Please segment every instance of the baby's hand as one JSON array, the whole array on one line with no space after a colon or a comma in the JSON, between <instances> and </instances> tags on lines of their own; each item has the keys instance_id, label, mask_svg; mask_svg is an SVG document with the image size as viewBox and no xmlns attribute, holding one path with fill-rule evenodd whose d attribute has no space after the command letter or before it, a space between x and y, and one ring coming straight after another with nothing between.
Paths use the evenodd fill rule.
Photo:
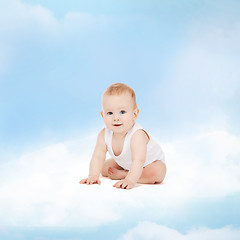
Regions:
<instances>
[{"instance_id":1,"label":"baby's hand","mask_svg":"<svg viewBox=\"0 0 240 240\"><path fill-rule=\"evenodd\" d=\"M83 184L91 185L94 184L99 184L100 186L101 182L98 176L88 176L88 178L84 179L83 179L78 183Z\"/></svg>"},{"instance_id":2,"label":"baby's hand","mask_svg":"<svg viewBox=\"0 0 240 240\"><path fill-rule=\"evenodd\" d=\"M135 183L130 180L126 178L124 179L123 179L117 182L113 185L113 187L125 189L130 189L134 187L135 185Z\"/></svg>"}]
</instances>

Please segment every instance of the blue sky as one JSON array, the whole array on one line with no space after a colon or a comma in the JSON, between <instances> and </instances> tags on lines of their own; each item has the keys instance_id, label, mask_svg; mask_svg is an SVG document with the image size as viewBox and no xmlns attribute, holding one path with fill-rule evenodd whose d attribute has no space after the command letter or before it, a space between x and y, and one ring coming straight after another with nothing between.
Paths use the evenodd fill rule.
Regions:
<instances>
[{"instance_id":1,"label":"blue sky","mask_svg":"<svg viewBox=\"0 0 240 240\"><path fill-rule=\"evenodd\" d=\"M112 234L113 239L141 239L148 239L142 229L152 229L152 238L176 239L212 239L219 235L224 239L236 239L240 231L239 213L240 171L240 113L239 108L240 72L239 67L240 57L240 1L96 1L62 1L0 0L0 209L0 237L7 239L94 239L101 234ZM112 182L104 179L102 186L87 187L76 184L81 178L87 175L88 165L98 132L104 126L101 117L101 94L108 85L120 81L128 84L135 90L140 111L139 121L162 145L167 158L168 174L164 185L158 186L141 186L128 192L116 191L111 187Z\"/></svg>"}]
</instances>

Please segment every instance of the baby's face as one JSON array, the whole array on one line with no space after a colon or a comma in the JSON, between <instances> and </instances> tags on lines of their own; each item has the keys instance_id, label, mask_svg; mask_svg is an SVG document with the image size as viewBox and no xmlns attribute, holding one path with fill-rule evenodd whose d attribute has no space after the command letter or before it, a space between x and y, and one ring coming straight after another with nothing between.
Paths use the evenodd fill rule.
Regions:
<instances>
[{"instance_id":1,"label":"baby's face","mask_svg":"<svg viewBox=\"0 0 240 240\"><path fill-rule=\"evenodd\" d=\"M105 123L106 127L111 130L115 133L127 133L133 126L138 115L138 109L134 107L134 103L132 98L130 94L126 92L120 95L103 95L102 102L102 106L103 110L101 113Z\"/></svg>"}]
</instances>

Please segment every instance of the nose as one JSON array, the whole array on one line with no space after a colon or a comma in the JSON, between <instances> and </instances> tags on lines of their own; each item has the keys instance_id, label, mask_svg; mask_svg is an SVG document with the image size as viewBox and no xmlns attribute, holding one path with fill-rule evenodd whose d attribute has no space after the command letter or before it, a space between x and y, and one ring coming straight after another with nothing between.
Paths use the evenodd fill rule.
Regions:
<instances>
[{"instance_id":1,"label":"nose","mask_svg":"<svg viewBox=\"0 0 240 240\"><path fill-rule=\"evenodd\" d=\"M119 121L120 120L119 115L120 114L114 114L114 116L113 120L115 121Z\"/></svg>"}]
</instances>

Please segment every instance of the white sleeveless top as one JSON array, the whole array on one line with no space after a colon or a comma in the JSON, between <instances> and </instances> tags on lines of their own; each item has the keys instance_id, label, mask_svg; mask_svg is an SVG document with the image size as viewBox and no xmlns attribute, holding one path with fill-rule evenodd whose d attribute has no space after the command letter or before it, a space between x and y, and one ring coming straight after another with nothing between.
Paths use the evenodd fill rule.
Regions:
<instances>
[{"instance_id":1,"label":"white sleeveless top","mask_svg":"<svg viewBox=\"0 0 240 240\"><path fill-rule=\"evenodd\" d=\"M144 166L144 167L153 162L156 160L160 160L164 162L165 162L165 157L163 152L162 149L158 143L150 137L146 130L142 128L140 124L136 123L135 123L132 129L127 133L125 137L122 151L120 155L116 156L115 155L112 148L112 141L113 131L112 131L107 128L105 128L105 142L107 146L107 149L111 157L115 160L118 165L127 170L129 170L132 162L131 150L130 145L131 138L136 131L140 129L143 129L148 135L150 139L147 145L147 149L146 160Z\"/></svg>"}]
</instances>

